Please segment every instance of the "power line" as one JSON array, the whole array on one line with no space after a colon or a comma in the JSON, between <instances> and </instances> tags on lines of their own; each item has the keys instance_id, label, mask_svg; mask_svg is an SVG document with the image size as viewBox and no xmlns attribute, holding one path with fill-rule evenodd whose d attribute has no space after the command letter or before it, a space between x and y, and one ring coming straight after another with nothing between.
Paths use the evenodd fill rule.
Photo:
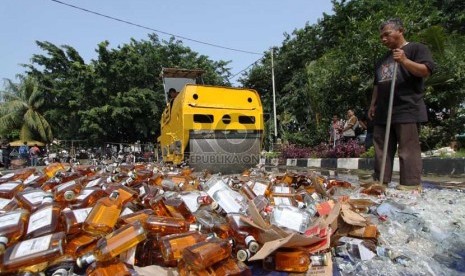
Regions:
<instances>
[{"instance_id":1,"label":"power line","mask_svg":"<svg viewBox=\"0 0 465 276\"><path fill-rule=\"evenodd\" d=\"M116 21L130 25L149 30L154 32L163 34L168 35L182 39L210 46L228 50L245 53L250 54L259 55L263 55L260 53L243 50L227 47L194 39L189 38L184 36L174 34L149 27L145 26L125 20L93 11L83 8L70 4L57 0L51 0L51 1L70 7L89 13L110 19Z\"/></svg>"},{"instance_id":2,"label":"power line","mask_svg":"<svg viewBox=\"0 0 465 276\"><path fill-rule=\"evenodd\" d=\"M250 68L250 67L254 65L264 57L262 57L258 59L242 70L235 74L230 77L229 79L233 79L238 75Z\"/></svg>"}]
</instances>

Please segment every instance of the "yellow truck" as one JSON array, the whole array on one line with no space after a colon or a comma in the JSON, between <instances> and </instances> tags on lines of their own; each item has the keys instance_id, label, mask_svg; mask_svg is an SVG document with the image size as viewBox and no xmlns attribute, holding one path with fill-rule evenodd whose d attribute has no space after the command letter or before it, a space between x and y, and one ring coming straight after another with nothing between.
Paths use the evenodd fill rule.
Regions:
<instances>
[{"instance_id":1,"label":"yellow truck","mask_svg":"<svg viewBox=\"0 0 465 276\"><path fill-rule=\"evenodd\" d=\"M203 70L192 70L172 68L163 68L161 75L163 79L166 100L167 104L161 119L161 135L157 138L164 162L176 165L187 162L189 166L197 170L208 170L212 172L233 173L238 173L259 163L264 127L262 106L259 95L255 90L197 84L197 80L203 75ZM170 88L176 89L179 93L174 99L168 99L168 92Z\"/></svg>"}]
</instances>

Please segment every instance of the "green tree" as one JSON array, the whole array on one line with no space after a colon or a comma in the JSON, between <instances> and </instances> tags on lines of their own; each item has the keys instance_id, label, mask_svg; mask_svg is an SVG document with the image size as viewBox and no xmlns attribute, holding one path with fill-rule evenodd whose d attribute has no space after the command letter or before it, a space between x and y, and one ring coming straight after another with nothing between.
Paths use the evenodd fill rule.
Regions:
<instances>
[{"instance_id":1,"label":"green tree","mask_svg":"<svg viewBox=\"0 0 465 276\"><path fill-rule=\"evenodd\" d=\"M21 81L18 85L7 79L6 91L2 92L2 101L0 104L0 132L6 136L10 133L19 129L19 138L24 141L31 140L39 140L45 142L50 142L53 138L52 131L49 123L42 114L42 107L44 103L43 91L39 89L38 83L34 78L29 77L25 78L21 78Z\"/></svg>"}]
</instances>

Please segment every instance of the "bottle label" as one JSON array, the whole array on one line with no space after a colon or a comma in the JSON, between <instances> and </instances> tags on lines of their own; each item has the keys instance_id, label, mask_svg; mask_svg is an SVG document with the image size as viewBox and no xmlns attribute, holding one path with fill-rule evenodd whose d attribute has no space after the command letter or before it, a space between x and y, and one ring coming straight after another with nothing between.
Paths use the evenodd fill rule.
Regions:
<instances>
[{"instance_id":1,"label":"bottle label","mask_svg":"<svg viewBox=\"0 0 465 276\"><path fill-rule=\"evenodd\" d=\"M253 191L257 196L260 195L265 195L266 191L268 186L266 184L258 182L255 182L254 186L253 187Z\"/></svg>"},{"instance_id":2,"label":"bottle label","mask_svg":"<svg viewBox=\"0 0 465 276\"><path fill-rule=\"evenodd\" d=\"M11 214L2 216L1 218L0 216L0 225L3 227L7 227L13 225L19 224L19 223L21 217L21 213L19 212Z\"/></svg>"},{"instance_id":3,"label":"bottle label","mask_svg":"<svg viewBox=\"0 0 465 276\"><path fill-rule=\"evenodd\" d=\"M122 216L134 213L134 211L127 207L122 211L122 212L120 216Z\"/></svg>"},{"instance_id":4,"label":"bottle label","mask_svg":"<svg viewBox=\"0 0 465 276\"><path fill-rule=\"evenodd\" d=\"M31 174L23 183L26 185L28 185L39 178L41 176L39 175Z\"/></svg>"},{"instance_id":5,"label":"bottle label","mask_svg":"<svg viewBox=\"0 0 465 276\"><path fill-rule=\"evenodd\" d=\"M76 219L77 224L78 223L80 223L84 222L88 215L92 209L92 207L88 207L90 208L86 208L73 210L73 213Z\"/></svg>"},{"instance_id":6,"label":"bottle label","mask_svg":"<svg viewBox=\"0 0 465 276\"><path fill-rule=\"evenodd\" d=\"M79 200L83 200L89 196L94 190L90 189L85 189L83 190L82 190L80 194L76 199Z\"/></svg>"},{"instance_id":7,"label":"bottle label","mask_svg":"<svg viewBox=\"0 0 465 276\"><path fill-rule=\"evenodd\" d=\"M273 199L275 205L286 205L291 206L293 205L291 199L292 198L286 197L280 197L274 196Z\"/></svg>"},{"instance_id":8,"label":"bottle label","mask_svg":"<svg viewBox=\"0 0 465 276\"><path fill-rule=\"evenodd\" d=\"M49 235L32 239L21 242L17 245L13 251L13 253L11 259L14 259L19 258L37 253L43 251L47 250L49 248L51 240L53 234Z\"/></svg>"},{"instance_id":9,"label":"bottle label","mask_svg":"<svg viewBox=\"0 0 465 276\"><path fill-rule=\"evenodd\" d=\"M274 188L274 192L277 193L291 193L290 187L276 186Z\"/></svg>"},{"instance_id":10,"label":"bottle label","mask_svg":"<svg viewBox=\"0 0 465 276\"><path fill-rule=\"evenodd\" d=\"M95 179L87 183L86 187L93 187L98 185L100 181L101 178L96 178L98 179Z\"/></svg>"},{"instance_id":11,"label":"bottle label","mask_svg":"<svg viewBox=\"0 0 465 276\"><path fill-rule=\"evenodd\" d=\"M47 226L47 225L51 225L52 221L53 210L53 206L48 206L43 209L38 211L31 215L29 221L28 230L27 232L28 234L40 228Z\"/></svg>"},{"instance_id":12,"label":"bottle label","mask_svg":"<svg viewBox=\"0 0 465 276\"><path fill-rule=\"evenodd\" d=\"M10 191L17 187L17 186L21 184L19 183L8 183L4 184L1 184L0 187L0 191Z\"/></svg>"},{"instance_id":13,"label":"bottle label","mask_svg":"<svg viewBox=\"0 0 465 276\"><path fill-rule=\"evenodd\" d=\"M4 207L9 204L11 201L10 199L6 199L0 198L0 209L6 208Z\"/></svg>"},{"instance_id":14,"label":"bottle label","mask_svg":"<svg viewBox=\"0 0 465 276\"><path fill-rule=\"evenodd\" d=\"M145 186L141 186L139 189L139 196L142 197L146 194L146 191L144 187Z\"/></svg>"},{"instance_id":15,"label":"bottle label","mask_svg":"<svg viewBox=\"0 0 465 276\"><path fill-rule=\"evenodd\" d=\"M0 178L1 180L6 179L12 178L15 174L13 173L9 173L7 174L6 174L1 177Z\"/></svg>"},{"instance_id":16,"label":"bottle label","mask_svg":"<svg viewBox=\"0 0 465 276\"><path fill-rule=\"evenodd\" d=\"M56 187L56 192L59 192L71 186L76 184L76 181L74 180L67 182Z\"/></svg>"},{"instance_id":17,"label":"bottle label","mask_svg":"<svg viewBox=\"0 0 465 276\"><path fill-rule=\"evenodd\" d=\"M285 227L296 231L300 231L301 226L303 219L302 214L292 211L293 210L281 209L281 214L277 220L278 224Z\"/></svg>"},{"instance_id":18,"label":"bottle label","mask_svg":"<svg viewBox=\"0 0 465 276\"><path fill-rule=\"evenodd\" d=\"M39 192L34 192L22 195L31 203L34 204L41 203L43 198L46 193L45 193L41 191L37 191Z\"/></svg>"}]
</instances>

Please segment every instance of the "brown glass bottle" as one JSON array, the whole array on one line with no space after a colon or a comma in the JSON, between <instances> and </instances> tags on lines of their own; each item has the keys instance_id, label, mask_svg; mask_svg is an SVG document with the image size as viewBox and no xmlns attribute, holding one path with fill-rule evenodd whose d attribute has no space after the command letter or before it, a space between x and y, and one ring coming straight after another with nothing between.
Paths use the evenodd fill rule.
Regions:
<instances>
[{"instance_id":1,"label":"brown glass bottle","mask_svg":"<svg viewBox=\"0 0 465 276\"><path fill-rule=\"evenodd\" d=\"M24 189L24 186L21 181L17 180L19 181L9 181L2 184L0 184L0 197L3 198L9 198L9 199L13 198L16 194Z\"/></svg>"},{"instance_id":2,"label":"brown glass bottle","mask_svg":"<svg viewBox=\"0 0 465 276\"><path fill-rule=\"evenodd\" d=\"M162 194L159 194L150 200L149 204L151 209L154 210L155 214L159 216L171 217L171 215L169 211L164 202L164 198Z\"/></svg>"},{"instance_id":3,"label":"brown glass bottle","mask_svg":"<svg viewBox=\"0 0 465 276\"><path fill-rule=\"evenodd\" d=\"M252 253L256 253L259 249L259 245L255 237L258 237L258 231L253 227L245 223L241 220L242 214L232 213L227 215L227 219L231 230L232 237L235 241L237 245L241 245L247 247Z\"/></svg>"},{"instance_id":4,"label":"brown glass bottle","mask_svg":"<svg viewBox=\"0 0 465 276\"><path fill-rule=\"evenodd\" d=\"M149 216L154 214L153 210L149 209L145 209L129 214L120 216L118 219L118 225L121 226L127 224L135 223L137 221L144 223Z\"/></svg>"},{"instance_id":5,"label":"brown glass bottle","mask_svg":"<svg viewBox=\"0 0 465 276\"><path fill-rule=\"evenodd\" d=\"M60 223L59 219L61 211L61 206L57 203L53 201L53 195L49 194L44 195L44 196L40 207L30 215L27 229L26 238L33 238L60 231L62 226Z\"/></svg>"},{"instance_id":6,"label":"brown glass bottle","mask_svg":"<svg viewBox=\"0 0 465 276\"><path fill-rule=\"evenodd\" d=\"M65 182L54 187L53 190L54 197L57 202L70 202L75 201L77 196L80 192L82 188L81 182L80 178Z\"/></svg>"},{"instance_id":7,"label":"brown glass bottle","mask_svg":"<svg viewBox=\"0 0 465 276\"><path fill-rule=\"evenodd\" d=\"M194 223L196 221L195 217L188 208L184 201L180 198L165 198L164 201L165 205L172 217L182 218L186 220L190 223Z\"/></svg>"},{"instance_id":8,"label":"brown glass bottle","mask_svg":"<svg viewBox=\"0 0 465 276\"><path fill-rule=\"evenodd\" d=\"M25 187L40 188L43 184L45 182L49 179L47 175L46 175L41 172L38 172L31 175L25 180L24 179L23 183Z\"/></svg>"},{"instance_id":9,"label":"brown glass bottle","mask_svg":"<svg viewBox=\"0 0 465 276\"><path fill-rule=\"evenodd\" d=\"M98 187L89 187L91 188L86 188L82 189L73 202L68 205L69 206L74 209L76 209L94 206L97 200L98 200L107 195L107 193L100 188Z\"/></svg>"},{"instance_id":10,"label":"brown glass bottle","mask_svg":"<svg viewBox=\"0 0 465 276\"><path fill-rule=\"evenodd\" d=\"M202 234L197 231L191 231L189 232L175 234L164 236L159 239L159 244L162 255L165 262L169 262L178 261L182 256L182 251L187 247L195 244L199 242L204 241L208 238L208 235Z\"/></svg>"},{"instance_id":11,"label":"brown glass bottle","mask_svg":"<svg viewBox=\"0 0 465 276\"><path fill-rule=\"evenodd\" d=\"M77 234L73 236L69 237L65 247L65 253L71 256L76 259L77 258L87 253L92 252L93 252L96 246L99 237L91 235L85 232L81 232L80 234Z\"/></svg>"},{"instance_id":12,"label":"brown glass bottle","mask_svg":"<svg viewBox=\"0 0 465 276\"><path fill-rule=\"evenodd\" d=\"M11 211L7 213L0 215L0 254L4 252L5 248L11 244L22 238L26 232L26 228L30 213L24 209L16 209L18 210Z\"/></svg>"},{"instance_id":13,"label":"brown glass bottle","mask_svg":"<svg viewBox=\"0 0 465 276\"><path fill-rule=\"evenodd\" d=\"M32 188L34 189L28 189L23 191L16 194L16 197L20 206L32 212L38 209L42 203L43 197L47 194L43 191L44 190Z\"/></svg>"},{"instance_id":14,"label":"brown glass bottle","mask_svg":"<svg viewBox=\"0 0 465 276\"><path fill-rule=\"evenodd\" d=\"M58 172L65 172L66 170L65 166L61 163L52 163L48 165L44 168L44 173L50 178L54 177Z\"/></svg>"},{"instance_id":15,"label":"brown glass bottle","mask_svg":"<svg viewBox=\"0 0 465 276\"><path fill-rule=\"evenodd\" d=\"M44 236L26 240L17 243L7 248L3 256L3 271L9 271L11 272L16 271L22 268L49 262L63 255L63 248L66 236L64 232L59 232L57 233L51 234Z\"/></svg>"},{"instance_id":16,"label":"brown glass bottle","mask_svg":"<svg viewBox=\"0 0 465 276\"><path fill-rule=\"evenodd\" d=\"M306 272L308 269L310 264L310 260L309 256L305 251L297 250L291 251L278 251L274 254L266 257L263 261L263 267L268 270L274 270L287 272L300 273Z\"/></svg>"},{"instance_id":17,"label":"brown glass bottle","mask_svg":"<svg viewBox=\"0 0 465 276\"><path fill-rule=\"evenodd\" d=\"M132 275L129 269L123 262L115 260L111 260L111 261L104 262L100 262L92 263L86 270L86 275L89 276L130 276Z\"/></svg>"},{"instance_id":18,"label":"brown glass bottle","mask_svg":"<svg viewBox=\"0 0 465 276\"><path fill-rule=\"evenodd\" d=\"M229 258L227 259L217 263L206 269L209 274L211 275L234 276L252 276L252 272L249 268L248 266L241 262L237 262L234 258Z\"/></svg>"},{"instance_id":19,"label":"brown glass bottle","mask_svg":"<svg viewBox=\"0 0 465 276\"><path fill-rule=\"evenodd\" d=\"M200 242L191 246L187 247L183 250L182 255L183 260L191 266L194 270L198 270L205 269L218 262L230 257L232 252L232 241L225 239L211 239L211 240Z\"/></svg>"},{"instance_id":20,"label":"brown glass bottle","mask_svg":"<svg viewBox=\"0 0 465 276\"><path fill-rule=\"evenodd\" d=\"M3 212L7 212L19 208L19 204L16 198L10 199L8 199L0 198L0 211Z\"/></svg>"},{"instance_id":21,"label":"brown glass bottle","mask_svg":"<svg viewBox=\"0 0 465 276\"><path fill-rule=\"evenodd\" d=\"M96 261L98 262L107 261L112 259L131 248L135 246L140 242L146 239L146 233L140 222L135 223L126 225L122 227L108 235L102 238L98 241L94 252L86 254L77 259L77 263L79 267L83 267L86 264L90 264Z\"/></svg>"},{"instance_id":22,"label":"brown glass bottle","mask_svg":"<svg viewBox=\"0 0 465 276\"><path fill-rule=\"evenodd\" d=\"M119 195L119 198L123 205L136 199L137 199L138 195L137 191L129 187L122 185L119 183L115 183L107 185L105 191L109 195L110 194L114 191L118 191Z\"/></svg>"},{"instance_id":23,"label":"brown glass bottle","mask_svg":"<svg viewBox=\"0 0 465 276\"><path fill-rule=\"evenodd\" d=\"M92 207L87 207L89 208L73 209L74 210L68 209L69 208L63 210L61 214L62 218L62 221L64 225L64 229L67 234L75 234L81 232L81 230L83 223L92 209Z\"/></svg>"},{"instance_id":24,"label":"brown glass bottle","mask_svg":"<svg viewBox=\"0 0 465 276\"><path fill-rule=\"evenodd\" d=\"M166 235L186 232L190 229L195 231L197 227L193 225L191 226L189 222L182 218L165 217L154 215L150 215L145 221L144 226L147 231L152 234Z\"/></svg>"},{"instance_id":25,"label":"brown glass bottle","mask_svg":"<svg viewBox=\"0 0 465 276\"><path fill-rule=\"evenodd\" d=\"M23 181L28 178L28 177L36 172L36 170L34 167L31 167L23 169L14 172L14 176L12 178L13 181L17 180L22 181Z\"/></svg>"},{"instance_id":26,"label":"brown glass bottle","mask_svg":"<svg viewBox=\"0 0 465 276\"><path fill-rule=\"evenodd\" d=\"M102 198L98 200L87 217L83 224L83 230L93 235L105 235L113 231L113 229L121 212L122 208L122 203L119 197L118 191L113 191L108 197Z\"/></svg>"}]
</instances>

